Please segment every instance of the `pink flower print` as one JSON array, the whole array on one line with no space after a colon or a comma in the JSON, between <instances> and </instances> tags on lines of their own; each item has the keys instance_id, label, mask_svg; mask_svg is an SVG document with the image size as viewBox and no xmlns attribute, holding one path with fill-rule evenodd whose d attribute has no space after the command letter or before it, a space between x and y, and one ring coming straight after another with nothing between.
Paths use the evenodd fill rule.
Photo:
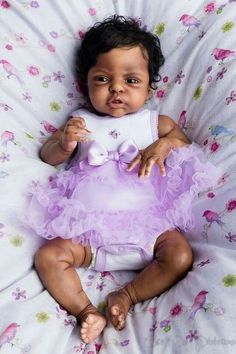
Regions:
<instances>
[{"instance_id":1,"label":"pink flower print","mask_svg":"<svg viewBox=\"0 0 236 354\"><path fill-rule=\"evenodd\" d=\"M233 211L236 207L236 199L232 200L229 200L227 204L226 203L226 208L228 212L229 212Z\"/></svg>"},{"instance_id":2,"label":"pink flower print","mask_svg":"<svg viewBox=\"0 0 236 354\"><path fill-rule=\"evenodd\" d=\"M182 305L181 303L177 303L170 311L171 316L177 316L181 314L182 312Z\"/></svg>"},{"instance_id":3,"label":"pink flower print","mask_svg":"<svg viewBox=\"0 0 236 354\"><path fill-rule=\"evenodd\" d=\"M166 76L163 78L163 82L166 83L167 83L169 79L168 76Z\"/></svg>"},{"instance_id":4,"label":"pink flower print","mask_svg":"<svg viewBox=\"0 0 236 354\"><path fill-rule=\"evenodd\" d=\"M147 310L153 315L156 315L157 312L157 308L155 307L151 307Z\"/></svg>"},{"instance_id":5,"label":"pink flower print","mask_svg":"<svg viewBox=\"0 0 236 354\"><path fill-rule=\"evenodd\" d=\"M226 234L225 237L228 241L232 243L232 242L236 242L236 235L231 233L232 232L228 232L227 236Z\"/></svg>"},{"instance_id":6,"label":"pink flower print","mask_svg":"<svg viewBox=\"0 0 236 354\"><path fill-rule=\"evenodd\" d=\"M205 13L209 14L213 12L214 12L214 11L216 7L215 1L214 1L212 2L211 2L204 6L204 9Z\"/></svg>"},{"instance_id":7,"label":"pink flower print","mask_svg":"<svg viewBox=\"0 0 236 354\"><path fill-rule=\"evenodd\" d=\"M211 144L210 148L211 152L215 152L219 149L220 145L218 142L215 142Z\"/></svg>"},{"instance_id":8,"label":"pink flower print","mask_svg":"<svg viewBox=\"0 0 236 354\"><path fill-rule=\"evenodd\" d=\"M61 83L62 81L63 78L64 80L65 76L65 75L61 73L61 71L56 72L58 73L53 72L54 81L57 81Z\"/></svg>"},{"instance_id":9,"label":"pink flower print","mask_svg":"<svg viewBox=\"0 0 236 354\"><path fill-rule=\"evenodd\" d=\"M10 7L10 5L8 1L1 1L1 7L5 8L6 9Z\"/></svg>"},{"instance_id":10,"label":"pink flower print","mask_svg":"<svg viewBox=\"0 0 236 354\"><path fill-rule=\"evenodd\" d=\"M117 129L115 129L111 131L110 130L109 134L113 139L117 139L121 134Z\"/></svg>"},{"instance_id":11,"label":"pink flower print","mask_svg":"<svg viewBox=\"0 0 236 354\"><path fill-rule=\"evenodd\" d=\"M25 290L21 290L18 286L14 292L12 292L12 296L16 297L15 298L15 300L20 300L22 298L26 299L26 292Z\"/></svg>"},{"instance_id":12,"label":"pink flower print","mask_svg":"<svg viewBox=\"0 0 236 354\"><path fill-rule=\"evenodd\" d=\"M31 65L30 67L29 65L28 71L31 76L38 76L40 72L39 68L35 66Z\"/></svg>"},{"instance_id":13,"label":"pink flower print","mask_svg":"<svg viewBox=\"0 0 236 354\"><path fill-rule=\"evenodd\" d=\"M182 70L178 73L180 74L177 74L175 81L175 83L181 84L182 80L185 76L185 73L184 75Z\"/></svg>"},{"instance_id":14,"label":"pink flower print","mask_svg":"<svg viewBox=\"0 0 236 354\"><path fill-rule=\"evenodd\" d=\"M214 198L215 196L216 195L212 192L208 192L207 195L208 198Z\"/></svg>"},{"instance_id":15,"label":"pink flower print","mask_svg":"<svg viewBox=\"0 0 236 354\"><path fill-rule=\"evenodd\" d=\"M13 48L13 46L9 44L8 44L4 47L8 50L12 50Z\"/></svg>"},{"instance_id":16,"label":"pink flower print","mask_svg":"<svg viewBox=\"0 0 236 354\"><path fill-rule=\"evenodd\" d=\"M156 93L156 97L161 99L162 98L165 96L165 91L162 89L158 90Z\"/></svg>"},{"instance_id":17,"label":"pink flower print","mask_svg":"<svg viewBox=\"0 0 236 354\"><path fill-rule=\"evenodd\" d=\"M85 32L81 30L79 30L78 33L79 38L82 39L85 37Z\"/></svg>"},{"instance_id":18,"label":"pink flower print","mask_svg":"<svg viewBox=\"0 0 236 354\"><path fill-rule=\"evenodd\" d=\"M88 12L91 16L95 16L96 14L96 10L94 8L90 8L89 7Z\"/></svg>"},{"instance_id":19,"label":"pink flower print","mask_svg":"<svg viewBox=\"0 0 236 354\"><path fill-rule=\"evenodd\" d=\"M199 337L197 333L198 333L197 330L191 331L193 330L190 330L188 335L186 336L186 340L190 341L188 342L193 342L193 340L197 340Z\"/></svg>"},{"instance_id":20,"label":"pink flower print","mask_svg":"<svg viewBox=\"0 0 236 354\"><path fill-rule=\"evenodd\" d=\"M49 44L48 43L47 48L50 52L54 53L56 50L55 46L51 45L53 44Z\"/></svg>"},{"instance_id":21,"label":"pink flower print","mask_svg":"<svg viewBox=\"0 0 236 354\"><path fill-rule=\"evenodd\" d=\"M210 74L207 78L207 82L210 83L212 80L213 79L211 75Z\"/></svg>"},{"instance_id":22,"label":"pink flower print","mask_svg":"<svg viewBox=\"0 0 236 354\"><path fill-rule=\"evenodd\" d=\"M95 343L96 354L97 352L98 354L101 349L102 345L100 344Z\"/></svg>"}]
</instances>

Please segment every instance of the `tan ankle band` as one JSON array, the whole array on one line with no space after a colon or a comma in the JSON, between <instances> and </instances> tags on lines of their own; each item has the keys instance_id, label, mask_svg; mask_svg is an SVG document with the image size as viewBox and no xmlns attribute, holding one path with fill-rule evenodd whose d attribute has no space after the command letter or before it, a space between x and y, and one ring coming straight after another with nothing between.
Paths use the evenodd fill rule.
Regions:
<instances>
[{"instance_id":1,"label":"tan ankle band","mask_svg":"<svg viewBox=\"0 0 236 354\"><path fill-rule=\"evenodd\" d=\"M125 291L128 297L129 297L132 304L134 305L139 302L139 301L136 295L133 285L130 283L126 285L123 290L124 290L124 293Z\"/></svg>"},{"instance_id":2,"label":"tan ankle band","mask_svg":"<svg viewBox=\"0 0 236 354\"><path fill-rule=\"evenodd\" d=\"M87 305L76 317L77 320L80 325L83 321L85 321L86 317L90 314L93 313L93 314L98 312L98 311L91 303Z\"/></svg>"}]
</instances>

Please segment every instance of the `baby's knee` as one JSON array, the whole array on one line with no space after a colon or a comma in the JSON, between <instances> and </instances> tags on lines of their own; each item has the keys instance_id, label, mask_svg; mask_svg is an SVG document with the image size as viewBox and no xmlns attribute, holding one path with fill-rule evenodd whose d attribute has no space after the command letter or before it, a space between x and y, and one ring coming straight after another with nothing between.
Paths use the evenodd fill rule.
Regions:
<instances>
[{"instance_id":1,"label":"baby's knee","mask_svg":"<svg viewBox=\"0 0 236 354\"><path fill-rule=\"evenodd\" d=\"M176 230L164 233L158 241L155 255L157 260L162 263L164 267L168 267L172 274L174 274L179 277L184 276L187 272L192 266L193 262L193 257L192 250L189 244L180 232Z\"/></svg>"},{"instance_id":2,"label":"baby's knee","mask_svg":"<svg viewBox=\"0 0 236 354\"><path fill-rule=\"evenodd\" d=\"M53 242L50 241L50 242L44 245L36 252L34 260L35 268L40 272L47 271L52 267L53 267L61 260L66 257L66 251L64 248L58 247L58 245L53 246Z\"/></svg>"},{"instance_id":3,"label":"baby's knee","mask_svg":"<svg viewBox=\"0 0 236 354\"><path fill-rule=\"evenodd\" d=\"M193 262L193 255L191 247L187 243L185 244L180 246L175 255L175 259L174 264L175 262L175 267L180 275L185 274L187 273L192 266Z\"/></svg>"}]
</instances>

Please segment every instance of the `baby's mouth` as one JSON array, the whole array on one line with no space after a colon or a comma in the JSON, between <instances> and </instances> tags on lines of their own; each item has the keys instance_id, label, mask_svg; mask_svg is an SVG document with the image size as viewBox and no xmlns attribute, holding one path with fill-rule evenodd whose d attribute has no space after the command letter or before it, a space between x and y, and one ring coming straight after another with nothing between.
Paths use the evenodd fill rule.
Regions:
<instances>
[{"instance_id":1,"label":"baby's mouth","mask_svg":"<svg viewBox=\"0 0 236 354\"><path fill-rule=\"evenodd\" d=\"M112 107L114 107L119 106L124 104L123 100L119 97L115 97L111 98L108 102L108 104Z\"/></svg>"}]
</instances>

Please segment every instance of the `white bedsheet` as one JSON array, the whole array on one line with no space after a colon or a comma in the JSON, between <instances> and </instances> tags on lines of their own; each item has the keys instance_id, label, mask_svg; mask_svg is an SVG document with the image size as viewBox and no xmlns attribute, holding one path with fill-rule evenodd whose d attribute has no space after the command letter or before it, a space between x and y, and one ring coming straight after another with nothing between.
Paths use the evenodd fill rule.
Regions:
<instances>
[{"instance_id":1,"label":"white bedsheet","mask_svg":"<svg viewBox=\"0 0 236 354\"><path fill-rule=\"evenodd\" d=\"M83 353L90 354L141 353L180 354L184 353L231 354L236 352L236 268L235 264L236 236L236 19L236 1L150 0L95 0L91 1L79 0L60 1L52 0L9 0L0 2L0 193L0 353L63 354ZM187 236L194 250L194 267L186 277L161 296L137 305L129 312L126 329L117 333L109 323L102 335L91 345L81 343L74 317L67 314L43 288L33 267L33 256L42 241L38 237L23 230L17 220L24 211L25 194L29 185L45 180L55 169L39 160L38 151L43 141L52 131L63 123L70 112L76 109L81 96L78 90L73 69L74 55L88 26L114 13L136 17L148 30L156 32L160 37L166 61L162 69L162 78L152 103L161 102L162 112L174 118L191 139L203 146L210 160L222 168L222 176L217 187L201 195L195 205L196 228ZM95 273L90 270L80 270L84 288L95 304L104 309L106 294L135 276L134 272Z\"/></svg>"}]
</instances>

